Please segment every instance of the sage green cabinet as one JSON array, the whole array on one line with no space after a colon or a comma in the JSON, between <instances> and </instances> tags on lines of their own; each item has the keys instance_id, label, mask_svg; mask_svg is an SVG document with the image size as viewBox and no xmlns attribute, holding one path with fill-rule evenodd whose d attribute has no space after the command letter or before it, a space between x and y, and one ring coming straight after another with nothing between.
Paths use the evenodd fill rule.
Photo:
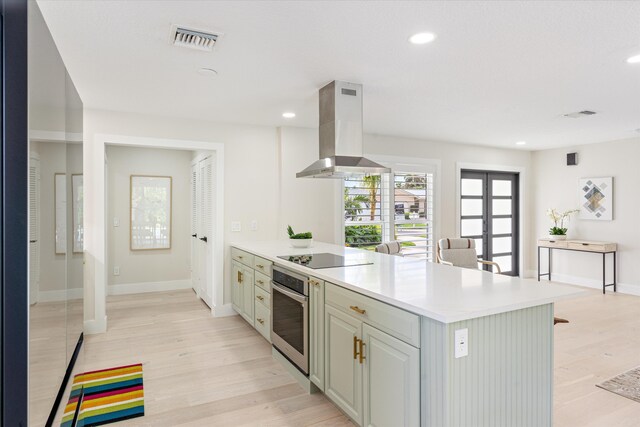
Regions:
<instances>
[{"instance_id":1,"label":"sage green cabinet","mask_svg":"<svg viewBox=\"0 0 640 427\"><path fill-rule=\"evenodd\" d=\"M360 425L362 425L362 365L358 356L359 348L359 342L362 332L362 322L330 306L325 305L325 395L331 400L350 417Z\"/></svg>"},{"instance_id":2,"label":"sage green cabinet","mask_svg":"<svg viewBox=\"0 0 640 427\"><path fill-rule=\"evenodd\" d=\"M325 315L324 310L325 299L324 297L325 285L324 281L312 277L309 280L309 296L310 300L309 313L309 378L320 390L325 391L324 379L325 375L324 356L325 325L324 320Z\"/></svg>"},{"instance_id":3,"label":"sage green cabinet","mask_svg":"<svg viewBox=\"0 0 640 427\"><path fill-rule=\"evenodd\" d=\"M246 321L252 325L254 324L254 270L236 261L232 261L232 306Z\"/></svg>"},{"instance_id":4,"label":"sage green cabinet","mask_svg":"<svg viewBox=\"0 0 640 427\"><path fill-rule=\"evenodd\" d=\"M363 368L363 402L364 426L405 426L420 426L420 353L418 349L371 326L364 324L362 330L362 339L366 353Z\"/></svg>"}]
</instances>

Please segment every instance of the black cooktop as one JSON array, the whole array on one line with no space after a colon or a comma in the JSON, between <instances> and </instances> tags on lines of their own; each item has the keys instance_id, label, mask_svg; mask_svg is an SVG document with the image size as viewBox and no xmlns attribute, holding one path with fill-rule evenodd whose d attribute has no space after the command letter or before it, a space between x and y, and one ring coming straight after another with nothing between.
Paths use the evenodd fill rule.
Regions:
<instances>
[{"instance_id":1,"label":"black cooktop","mask_svg":"<svg viewBox=\"0 0 640 427\"><path fill-rule=\"evenodd\" d=\"M344 256L337 255L329 253L319 253L317 254L294 255L284 256L279 256L277 257L303 266L315 269L342 267L364 265L369 265L373 263L361 259L357 259L349 261L346 261Z\"/></svg>"}]
</instances>

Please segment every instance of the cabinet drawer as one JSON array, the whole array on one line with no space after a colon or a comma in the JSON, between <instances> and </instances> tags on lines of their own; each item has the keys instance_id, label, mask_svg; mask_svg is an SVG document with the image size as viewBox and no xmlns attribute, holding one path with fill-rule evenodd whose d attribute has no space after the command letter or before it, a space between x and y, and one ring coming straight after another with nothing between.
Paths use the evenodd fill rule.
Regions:
<instances>
[{"instance_id":1,"label":"cabinet drawer","mask_svg":"<svg viewBox=\"0 0 640 427\"><path fill-rule=\"evenodd\" d=\"M256 301L255 308L255 329L259 331L270 343L270 310L260 303Z\"/></svg>"},{"instance_id":2,"label":"cabinet drawer","mask_svg":"<svg viewBox=\"0 0 640 427\"><path fill-rule=\"evenodd\" d=\"M400 309L330 283L326 282L325 287L325 303L332 306L405 342L416 347L420 347L420 325L419 316Z\"/></svg>"},{"instance_id":3,"label":"cabinet drawer","mask_svg":"<svg viewBox=\"0 0 640 427\"><path fill-rule=\"evenodd\" d=\"M255 285L259 287L263 290L269 293L271 292L270 284L271 278L257 271L255 273Z\"/></svg>"},{"instance_id":4,"label":"cabinet drawer","mask_svg":"<svg viewBox=\"0 0 640 427\"><path fill-rule=\"evenodd\" d=\"M270 309L270 294L266 292L261 288L257 286L255 288L255 297L256 303L258 303L263 304L266 308Z\"/></svg>"},{"instance_id":5,"label":"cabinet drawer","mask_svg":"<svg viewBox=\"0 0 640 427\"><path fill-rule=\"evenodd\" d=\"M568 242L568 249L587 251L600 252L608 252L615 251L617 246L615 243L599 242L577 241L572 241Z\"/></svg>"},{"instance_id":6,"label":"cabinet drawer","mask_svg":"<svg viewBox=\"0 0 640 427\"><path fill-rule=\"evenodd\" d=\"M253 255L236 248L232 247L231 249L231 253L232 259L233 259L249 267L253 268L254 261L254 257Z\"/></svg>"},{"instance_id":7,"label":"cabinet drawer","mask_svg":"<svg viewBox=\"0 0 640 427\"><path fill-rule=\"evenodd\" d=\"M542 247L559 248L567 248L567 243L566 241L556 240L538 240L538 245Z\"/></svg>"},{"instance_id":8,"label":"cabinet drawer","mask_svg":"<svg viewBox=\"0 0 640 427\"><path fill-rule=\"evenodd\" d=\"M258 272L260 272L270 277L271 277L271 270L272 262L262 258L255 256L254 259L254 269Z\"/></svg>"}]
</instances>

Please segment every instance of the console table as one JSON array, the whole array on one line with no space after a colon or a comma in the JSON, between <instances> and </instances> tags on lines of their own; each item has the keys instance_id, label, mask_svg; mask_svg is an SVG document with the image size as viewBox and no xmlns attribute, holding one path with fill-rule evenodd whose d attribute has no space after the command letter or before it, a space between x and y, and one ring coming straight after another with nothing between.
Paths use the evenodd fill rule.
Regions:
<instances>
[{"instance_id":1,"label":"console table","mask_svg":"<svg viewBox=\"0 0 640 427\"><path fill-rule=\"evenodd\" d=\"M602 255L602 290L604 295L606 288L612 286L615 293L616 291L616 260L617 244L610 242L602 242L579 240L564 240L538 239L538 282L542 276L547 276L551 282L551 274L552 258L551 253L553 249L594 253ZM613 282L606 285L606 254L613 254ZM548 273L541 273L540 268L541 248L548 248L548 264L549 266Z\"/></svg>"}]
</instances>

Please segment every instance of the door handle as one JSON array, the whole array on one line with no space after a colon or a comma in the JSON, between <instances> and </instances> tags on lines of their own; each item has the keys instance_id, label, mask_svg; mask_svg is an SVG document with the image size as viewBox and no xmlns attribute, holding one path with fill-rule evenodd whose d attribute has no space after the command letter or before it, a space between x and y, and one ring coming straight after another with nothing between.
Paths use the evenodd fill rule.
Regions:
<instances>
[{"instance_id":1,"label":"door handle","mask_svg":"<svg viewBox=\"0 0 640 427\"><path fill-rule=\"evenodd\" d=\"M203 241L206 243L207 241L207 237L206 236L199 239Z\"/></svg>"},{"instance_id":2,"label":"door handle","mask_svg":"<svg viewBox=\"0 0 640 427\"><path fill-rule=\"evenodd\" d=\"M355 335L353 338L353 356L354 360L357 360L358 356L358 344L359 340Z\"/></svg>"},{"instance_id":3,"label":"door handle","mask_svg":"<svg viewBox=\"0 0 640 427\"><path fill-rule=\"evenodd\" d=\"M35 243L38 241L36 240L30 240L29 243Z\"/></svg>"},{"instance_id":4,"label":"door handle","mask_svg":"<svg viewBox=\"0 0 640 427\"><path fill-rule=\"evenodd\" d=\"M197 234L192 234L191 237L197 238Z\"/></svg>"}]
</instances>

